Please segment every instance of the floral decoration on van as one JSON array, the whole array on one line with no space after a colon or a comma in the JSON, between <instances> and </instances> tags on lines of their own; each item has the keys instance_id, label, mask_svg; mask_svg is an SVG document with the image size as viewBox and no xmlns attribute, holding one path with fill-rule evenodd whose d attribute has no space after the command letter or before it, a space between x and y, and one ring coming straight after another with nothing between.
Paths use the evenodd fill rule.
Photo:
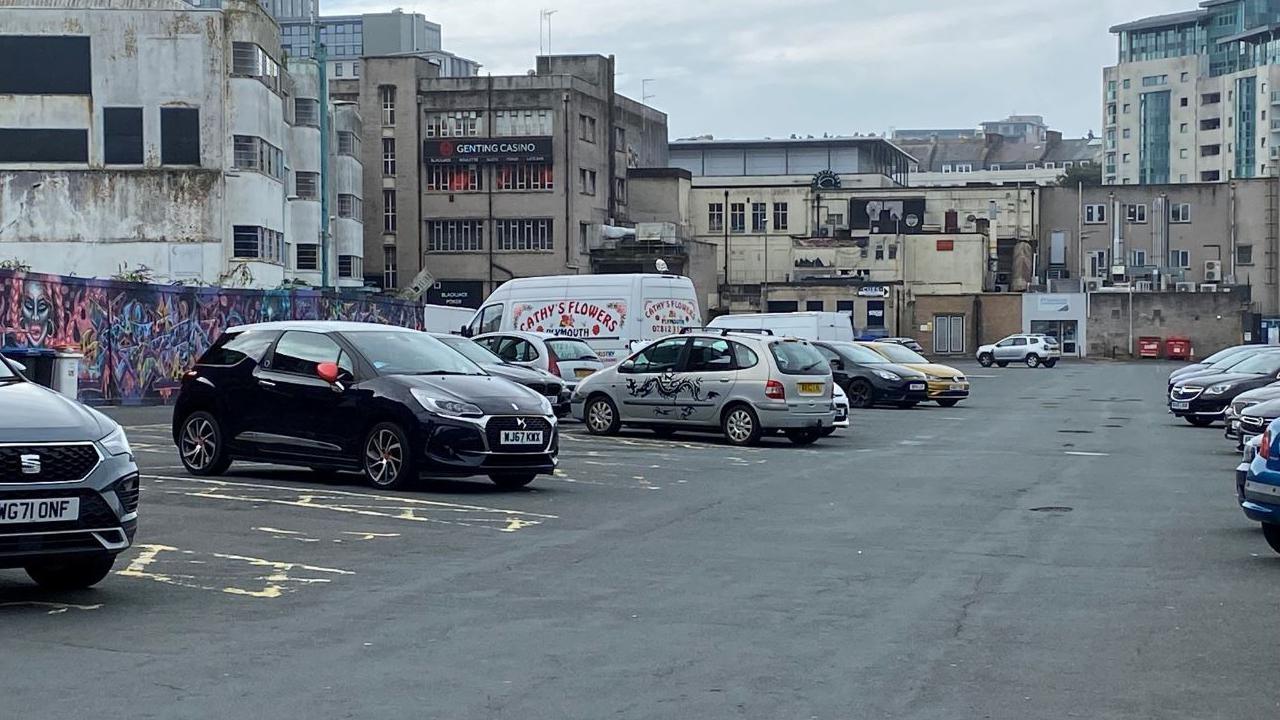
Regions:
<instances>
[{"instance_id":1,"label":"floral decoration on van","mask_svg":"<svg viewBox=\"0 0 1280 720\"><path fill-rule=\"evenodd\" d=\"M611 301L603 303L590 301L557 301L544 303L528 303L516 304L512 309L513 327L519 331L548 333L561 336L587 338L617 335L626 318L626 303L622 301Z\"/></svg>"}]
</instances>

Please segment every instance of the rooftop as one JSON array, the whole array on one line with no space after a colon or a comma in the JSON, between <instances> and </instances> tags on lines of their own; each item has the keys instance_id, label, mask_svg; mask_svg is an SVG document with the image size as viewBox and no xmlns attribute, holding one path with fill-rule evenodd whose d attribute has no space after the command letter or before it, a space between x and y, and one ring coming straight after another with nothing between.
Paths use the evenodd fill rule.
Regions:
<instances>
[{"instance_id":1,"label":"rooftop","mask_svg":"<svg viewBox=\"0 0 1280 720\"><path fill-rule=\"evenodd\" d=\"M1200 9L1198 10L1186 11L1153 16L1113 26L1109 29L1111 33L1127 32L1193 23L1197 22L1209 14L1206 10ZM1202 5L1208 6L1208 2Z\"/></svg>"}]
</instances>

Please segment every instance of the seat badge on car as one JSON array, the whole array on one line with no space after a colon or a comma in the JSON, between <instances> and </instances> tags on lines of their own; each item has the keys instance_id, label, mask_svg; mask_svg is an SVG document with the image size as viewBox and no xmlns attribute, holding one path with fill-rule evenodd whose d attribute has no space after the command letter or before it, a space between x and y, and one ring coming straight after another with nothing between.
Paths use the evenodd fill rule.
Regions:
<instances>
[{"instance_id":1,"label":"seat badge on car","mask_svg":"<svg viewBox=\"0 0 1280 720\"><path fill-rule=\"evenodd\" d=\"M24 454L20 456L21 469L23 474L39 474L42 468L41 463L41 457L36 454Z\"/></svg>"}]
</instances>

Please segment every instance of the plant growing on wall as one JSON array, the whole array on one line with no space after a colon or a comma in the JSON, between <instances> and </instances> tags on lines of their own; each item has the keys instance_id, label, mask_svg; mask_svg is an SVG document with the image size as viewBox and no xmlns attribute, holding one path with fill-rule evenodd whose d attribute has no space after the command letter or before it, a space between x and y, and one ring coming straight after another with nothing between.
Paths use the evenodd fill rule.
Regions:
<instances>
[{"instance_id":1,"label":"plant growing on wall","mask_svg":"<svg viewBox=\"0 0 1280 720\"><path fill-rule=\"evenodd\" d=\"M155 270L144 264L139 264L135 269L129 269L129 265L126 261L120 267L119 271L111 277L112 279L124 282L149 283L154 283Z\"/></svg>"},{"instance_id":2,"label":"plant growing on wall","mask_svg":"<svg viewBox=\"0 0 1280 720\"><path fill-rule=\"evenodd\" d=\"M7 270L19 272L30 272L31 266L17 258L9 259L0 260L0 270Z\"/></svg>"}]
</instances>

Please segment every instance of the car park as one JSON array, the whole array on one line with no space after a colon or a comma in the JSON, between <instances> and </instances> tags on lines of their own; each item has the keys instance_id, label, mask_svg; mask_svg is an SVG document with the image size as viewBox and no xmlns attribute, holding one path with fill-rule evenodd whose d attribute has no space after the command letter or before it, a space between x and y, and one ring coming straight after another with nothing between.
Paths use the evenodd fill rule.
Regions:
<instances>
[{"instance_id":1,"label":"car park","mask_svg":"<svg viewBox=\"0 0 1280 720\"><path fill-rule=\"evenodd\" d=\"M109 573L118 554L131 546L136 532L140 491L139 471L125 429L101 413L26 379L16 364L0 356L0 568L23 568L38 585L55 590L83 589L99 582Z\"/></svg>"},{"instance_id":2,"label":"car park","mask_svg":"<svg viewBox=\"0 0 1280 720\"><path fill-rule=\"evenodd\" d=\"M183 378L173 414L172 436L187 471L198 476L222 475L234 460L250 460L332 471L361 471L370 485L382 489L400 488L424 474L460 477L485 475L501 487L519 487L554 471L558 449L557 421L548 398L523 386L493 375L427 333L391 326L362 323L297 321L266 323L229 328Z\"/></svg>"},{"instance_id":3,"label":"car park","mask_svg":"<svg viewBox=\"0 0 1280 720\"><path fill-rule=\"evenodd\" d=\"M474 341L489 350L505 362L517 365L544 370L562 379L571 390L579 381L604 367L604 363L589 344L580 339L533 332L500 332L473 337Z\"/></svg>"},{"instance_id":4,"label":"car park","mask_svg":"<svg viewBox=\"0 0 1280 720\"><path fill-rule=\"evenodd\" d=\"M875 351L853 342L817 342L813 345L829 360L837 387L842 387L848 396L850 407L865 408L878 404L893 405L902 408L909 408L927 400L927 377L923 372L893 363Z\"/></svg>"},{"instance_id":5,"label":"car park","mask_svg":"<svg viewBox=\"0 0 1280 720\"><path fill-rule=\"evenodd\" d=\"M468 338L457 335L445 334L432 334L436 339L479 365L488 373L525 386L546 397L552 404L554 412L559 419L567 416L570 410L571 391L563 379L544 370L509 363L502 360L485 347Z\"/></svg>"},{"instance_id":6,"label":"car park","mask_svg":"<svg viewBox=\"0 0 1280 720\"><path fill-rule=\"evenodd\" d=\"M1032 368L1043 365L1048 368L1054 367L1061 357L1060 347L1054 338L1040 334L1015 334L1007 337L995 343L979 347L975 357L983 367L990 367L994 364L1000 367L1004 367L1013 362L1024 364Z\"/></svg>"},{"instance_id":7,"label":"car park","mask_svg":"<svg viewBox=\"0 0 1280 720\"><path fill-rule=\"evenodd\" d=\"M927 390L927 399L935 402L944 407L953 407L970 395L970 384L962 372L955 368L931 362L923 356L903 346L891 343L865 342L859 344L871 349L892 362L922 373L926 376Z\"/></svg>"},{"instance_id":8,"label":"car park","mask_svg":"<svg viewBox=\"0 0 1280 720\"><path fill-rule=\"evenodd\" d=\"M664 437L679 431L721 431L731 445L755 445L764 434L782 431L795 445L813 444L838 417L832 403L833 381L826 359L807 341L764 334L749 334L726 330L675 335L652 343L630 357L581 381L573 395L573 417L583 421L592 435L615 435L624 426L646 427Z\"/></svg>"},{"instance_id":9,"label":"car park","mask_svg":"<svg viewBox=\"0 0 1280 720\"><path fill-rule=\"evenodd\" d=\"M1168 399L1170 412L1196 426L1208 426L1224 417L1228 405L1237 397L1245 392L1263 387L1280 379L1280 350L1254 355L1225 372L1207 375L1199 375L1177 382L1170 391Z\"/></svg>"}]
</instances>

